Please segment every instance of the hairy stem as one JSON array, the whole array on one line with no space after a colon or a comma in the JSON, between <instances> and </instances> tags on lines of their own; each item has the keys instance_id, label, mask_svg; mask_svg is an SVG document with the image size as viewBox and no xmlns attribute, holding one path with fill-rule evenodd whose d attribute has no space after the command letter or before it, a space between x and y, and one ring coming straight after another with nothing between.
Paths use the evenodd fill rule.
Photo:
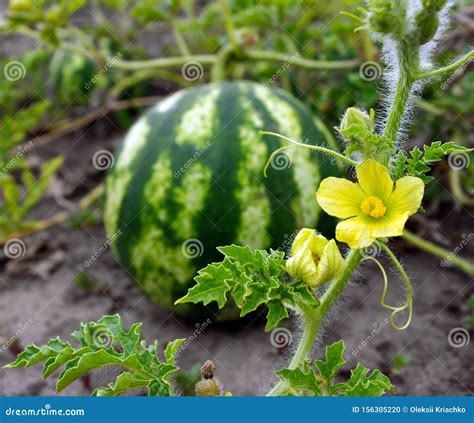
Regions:
<instances>
[{"instance_id":1,"label":"hairy stem","mask_svg":"<svg viewBox=\"0 0 474 423\"><path fill-rule=\"evenodd\" d=\"M413 54L408 41L401 41L398 48L399 74L396 91L392 103L387 120L383 136L384 135L392 152L394 148L400 128L403 117L405 113L413 84L415 80L412 75L413 67L415 70L417 66L414 61Z\"/></svg>"},{"instance_id":2,"label":"hairy stem","mask_svg":"<svg viewBox=\"0 0 474 423\"><path fill-rule=\"evenodd\" d=\"M472 276L474 275L474 264L454 254L453 252L439 246L430 242L419 237L413 233L405 229L403 233L402 237L413 245L445 261L450 263L458 268L462 270L469 275Z\"/></svg>"},{"instance_id":3,"label":"hairy stem","mask_svg":"<svg viewBox=\"0 0 474 423\"><path fill-rule=\"evenodd\" d=\"M273 152L270 156L264 168L264 176L266 176L266 172L270 164L273 157L280 152L293 146L297 146L317 151L334 157L352 166L356 166L357 162L341 154L336 151L323 147L309 144L302 143L280 134L268 131L260 131L261 134L266 135L272 135L288 141L293 145L289 146L285 146L278 149Z\"/></svg>"},{"instance_id":4,"label":"hairy stem","mask_svg":"<svg viewBox=\"0 0 474 423\"><path fill-rule=\"evenodd\" d=\"M296 351L288 367L288 368L293 369L300 367L304 360L310 355L321 325L329 310L340 295L347 284L362 258L361 250L353 249L348 254L346 258L346 268L340 277L331 283L321 299L320 305L316 308L306 309L302 308L302 312L304 321L304 331ZM286 381L280 381L274 387L266 396L273 396L284 395L288 389Z\"/></svg>"}]
</instances>

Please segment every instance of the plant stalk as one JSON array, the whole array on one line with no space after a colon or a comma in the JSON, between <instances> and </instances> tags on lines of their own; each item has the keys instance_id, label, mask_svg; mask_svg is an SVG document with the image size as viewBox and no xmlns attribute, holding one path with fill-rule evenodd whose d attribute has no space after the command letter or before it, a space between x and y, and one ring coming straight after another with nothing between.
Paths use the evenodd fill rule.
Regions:
<instances>
[{"instance_id":1,"label":"plant stalk","mask_svg":"<svg viewBox=\"0 0 474 423\"><path fill-rule=\"evenodd\" d=\"M427 252L455 266L471 276L474 276L474 264L465 259L455 255L453 251L450 251L437 245L421 238L409 231L405 229L402 236L406 241L422 250Z\"/></svg>"},{"instance_id":2,"label":"plant stalk","mask_svg":"<svg viewBox=\"0 0 474 423\"><path fill-rule=\"evenodd\" d=\"M340 295L347 284L362 258L361 250L353 249L348 254L346 258L346 268L340 277L331 283L321 299L320 305L316 308L312 308L308 309L303 307L301 309L304 321L304 330L296 351L288 367L290 369L297 369L311 353L315 341L318 335L319 329L328 311ZM284 395L288 390L288 384L284 381L279 381L266 396L275 396Z\"/></svg>"},{"instance_id":3,"label":"plant stalk","mask_svg":"<svg viewBox=\"0 0 474 423\"><path fill-rule=\"evenodd\" d=\"M449 65L435 70L421 72L416 75L416 79L423 79L441 75L448 72L452 72L465 65L470 62L473 57L474 59L474 49L468 53L468 54Z\"/></svg>"}]
</instances>

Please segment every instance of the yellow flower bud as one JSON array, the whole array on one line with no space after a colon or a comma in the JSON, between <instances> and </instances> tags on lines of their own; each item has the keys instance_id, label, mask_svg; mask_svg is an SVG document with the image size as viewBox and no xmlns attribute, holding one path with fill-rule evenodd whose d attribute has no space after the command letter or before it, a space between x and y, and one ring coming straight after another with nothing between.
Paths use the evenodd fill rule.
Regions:
<instances>
[{"instance_id":1,"label":"yellow flower bud","mask_svg":"<svg viewBox=\"0 0 474 423\"><path fill-rule=\"evenodd\" d=\"M300 230L292 245L292 257L287 261L286 268L289 275L295 278L300 278L313 288L328 282L333 279L337 278L342 272L345 266L345 262L338 248L336 243L333 239L329 240L322 235L318 234L315 230L305 228Z\"/></svg>"}]
</instances>

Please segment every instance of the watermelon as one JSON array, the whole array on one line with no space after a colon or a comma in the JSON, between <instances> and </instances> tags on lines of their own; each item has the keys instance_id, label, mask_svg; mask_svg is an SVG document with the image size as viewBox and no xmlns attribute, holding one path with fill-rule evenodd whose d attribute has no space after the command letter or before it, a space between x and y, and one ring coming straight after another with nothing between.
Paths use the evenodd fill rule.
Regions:
<instances>
[{"instance_id":1,"label":"watermelon","mask_svg":"<svg viewBox=\"0 0 474 423\"><path fill-rule=\"evenodd\" d=\"M338 173L337 165L318 153L302 148L289 149L274 158L266 179L262 170L271 153L279 147L288 143L274 136L259 134L261 130L272 131L310 143L324 143L324 138L309 110L296 99L280 89L268 88L253 82L239 81L205 85L176 92L149 110L131 128L118 152L114 165L109 171L106 181L106 204L104 217L107 231L117 258L146 294L162 307L190 317L203 316L204 308L190 305L174 306L174 301L186 293L197 271L212 262L223 260L216 247L234 243L260 249L290 247L292 237L300 227L316 227L323 232L335 223L326 217L318 222L319 211L314 194L321 179Z\"/></svg>"},{"instance_id":2,"label":"watermelon","mask_svg":"<svg viewBox=\"0 0 474 423\"><path fill-rule=\"evenodd\" d=\"M52 83L57 97L64 102L79 104L83 104L87 102L87 96L93 85L92 81L94 77L95 69L95 65L93 61L80 55L67 52L68 51L57 50L54 54L49 67ZM99 78L99 74L97 74L96 78Z\"/></svg>"}]
</instances>

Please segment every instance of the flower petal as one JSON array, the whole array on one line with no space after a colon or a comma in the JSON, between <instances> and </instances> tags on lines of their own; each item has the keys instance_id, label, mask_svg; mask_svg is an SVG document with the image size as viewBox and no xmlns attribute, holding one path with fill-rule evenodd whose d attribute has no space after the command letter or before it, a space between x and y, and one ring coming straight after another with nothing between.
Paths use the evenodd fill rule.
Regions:
<instances>
[{"instance_id":1,"label":"flower petal","mask_svg":"<svg viewBox=\"0 0 474 423\"><path fill-rule=\"evenodd\" d=\"M387 202L388 209L390 214L402 214L407 213L410 215L414 214L420 207L424 192L424 183L420 178L409 176L405 176L396 181L396 186L393 192L390 196Z\"/></svg>"},{"instance_id":2,"label":"flower petal","mask_svg":"<svg viewBox=\"0 0 474 423\"><path fill-rule=\"evenodd\" d=\"M358 182L367 196L373 196L377 197L383 201L387 200L392 192L393 188L393 182L389 175L387 167L373 160L370 159L365 161L356 167Z\"/></svg>"},{"instance_id":3,"label":"flower petal","mask_svg":"<svg viewBox=\"0 0 474 423\"><path fill-rule=\"evenodd\" d=\"M410 215L406 212L401 214L393 214L384 216L384 218L376 220L367 224L367 227L370 228L370 234L373 238L390 237L398 236L402 235L404 227Z\"/></svg>"},{"instance_id":4,"label":"flower petal","mask_svg":"<svg viewBox=\"0 0 474 423\"><path fill-rule=\"evenodd\" d=\"M294 278L300 278L310 285L313 284L317 275L317 267L310 250L302 249L286 261L286 269L289 275Z\"/></svg>"},{"instance_id":5,"label":"flower petal","mask_svg":"<svg viewBox=\"0 0 474 423\"><path fill-rule=\"evenodd\" d=\"M314 288L329 281L338 277L343 271L345 267L345 262L335 241L336 240L331 239L326 246L322 255L319 263L317 269L318 273L316 278L311 286Z\"/></svg>"},{"instance_id":6,"label":"flower petal","mask_svg":"<svg viewBox=\"0 0 474 423\"><path fill-rule=\"evenodd\" d=\"M314 229L303 228L299 231L292 244L292 255L294 255L303 248L308 248L314 253L320 257L323 252L324 248L329 241L322 235L317 233Z\"/></svg>"},{"instance_id":7,"label":"flower petal","mask_svg":"<svg viewBox=\"0 0 474 423\"><path fill-rule=\"evenodd\" d=\"M341 242L347 243L352 248L365 248L372 244L375 238L371 233L372 229L369 221L362 216L357 216L338 223L336 230L336 239Z\"/></svg>"},{"instance_id":8,"label":"flower petal","mask_svg":"<svg viewBox=\"0 0 474 423\"><path fill-rule=\"evenodd\" d=\"M354 216L360 213L360 205L364 198L364 194L359 186L352 182L342 178L328 177L322 181L316 194L317 201L323 210L330 215L340 218L346 218Z\"/></svg>"}]
</instances>

